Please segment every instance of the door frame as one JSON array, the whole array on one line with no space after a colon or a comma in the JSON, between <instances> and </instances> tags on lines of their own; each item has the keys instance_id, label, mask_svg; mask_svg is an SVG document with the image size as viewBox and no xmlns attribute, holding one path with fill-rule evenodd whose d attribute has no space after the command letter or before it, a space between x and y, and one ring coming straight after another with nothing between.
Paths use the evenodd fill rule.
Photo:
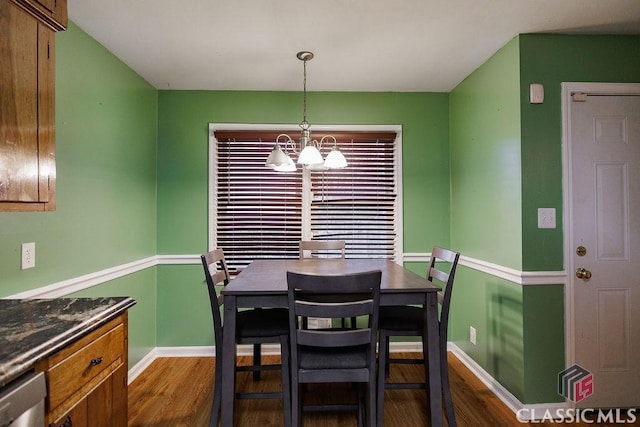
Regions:
<instances>
[{"instance_id":1,"label":"door frame","mask_svg":"<svg viewBox=\"0 0 640 427\"><path fill-rule=\"evenodd\" d=\"M565 82L561 83L562 91L562 158L563 180L563 242L564 265L566 273L565 290L565 359L567 367L573 365L576 360L575 337L575 319L574 302L576 281L574 276L575 266L573 260L573 231L570 225L573 213L572 199L571 164L571 133L570 126L572 101L570 96L574 93L583 93L589 95L640 95L640 83L590 83ZM571 406L575 407L575 403L567 401Z\"/></svg>"}]
</instances>

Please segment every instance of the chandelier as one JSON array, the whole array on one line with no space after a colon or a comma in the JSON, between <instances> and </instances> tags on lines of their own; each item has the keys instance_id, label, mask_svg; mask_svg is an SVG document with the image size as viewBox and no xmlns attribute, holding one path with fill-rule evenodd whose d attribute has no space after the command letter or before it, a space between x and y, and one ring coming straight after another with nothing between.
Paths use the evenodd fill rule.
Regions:
<instances>
[{"instance_id":1,"label":"chandelier","mask_svg":"<svg viewBox=\"0 0 640 427\"><path fill-rule=\"evenodd\" d=\"M299 144L299 150L295 141L287 134L280 134L276 139L274 147L266 161L266 166L271 167L275 170L281 172L291 172L296 170L296 165L288 152L298 155L297 163L301 164L309 170L321 170L343 168L347 166L347 162L343 154L338 150L336 138L331 135L325 135L318 141L311 138L310 124L308 123L306 115L307 105L306 78L306 67L307 61L311 60L314 56L313 52L305 51L297 52L297 58L303 62L303 120L299 125L301 129ZM320 151L324 143L333 143L332 148L324 159ZM282 141L284 149L280 146Z\"/></svg>"}]
</instances>

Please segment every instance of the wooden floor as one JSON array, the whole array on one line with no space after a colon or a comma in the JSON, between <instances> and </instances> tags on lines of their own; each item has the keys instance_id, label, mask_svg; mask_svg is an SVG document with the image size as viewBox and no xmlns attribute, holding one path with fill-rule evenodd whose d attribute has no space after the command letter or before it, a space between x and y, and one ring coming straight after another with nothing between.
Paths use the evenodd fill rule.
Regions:
<instances>
[{"instance_id":1,"label":"wooden floor","mask_svg":"<svg viewBox=\"0 0 640 427\"><path fill-rule=\"evenodd\" d=\"M129 427L208 426L212 395L214 369L213 358L158 358L129 387ZM521 426L513 412L509 409L458 360L450 354L449 359L451 384L458 426L465 427ZM397 427L428 426L425 390L388 390L385 396L385 427ZM282 405L279 400L243 400L236 403L235 421L237 426L283 426ZM348 413L304 413L302 426L307 427L336 427L356 425L356 415ZM335 385L312 385L309 389L309 400L331 398L332 402L341 403L353 398L353 391L349 386ZM279 371L263 372L263 380L254 383L249 373L238 373L237 380L237 390L277 390L280 386ZM421 370L419 365L393 365L391 380L420 381ZM574 426L601 426L595 423L574 424ZM249 357L240 357L241 363L249 363ZM413 353L405 353L400 357L415 357ZM276 361L275 356L270 356L269 364ZM548 422L532 425L552 425Z\"/></svg>"}]
</instances>

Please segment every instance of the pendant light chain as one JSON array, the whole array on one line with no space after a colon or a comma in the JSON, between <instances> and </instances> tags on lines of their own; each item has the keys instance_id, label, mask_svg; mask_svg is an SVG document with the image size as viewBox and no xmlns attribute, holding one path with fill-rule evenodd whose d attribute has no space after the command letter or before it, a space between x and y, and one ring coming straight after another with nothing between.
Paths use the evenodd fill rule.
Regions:
<instances>
[{"instance_id":1,"label":"pendant light chain","mask_svg":"<svg viewBox=\"0 0 640 427\"><path fill-rule=\"evenodd\" d=\"M307 109L307 102L306 81L306 69L307 59L304 59L303 62L303 123L307 123L307 119L306 115Z\"/></svg>"},{"instance_id":2,"label":"pendant light chain","mask_svg":"<svg viewBox=\"0 0 640 427\"><path fill-rule=\"evenodd\" d=\"M296 170L295 164L287 152L289 142L294 153L299 154L298 162L312 170L316 171L330 169L337 169L347 167L347 161L337 147L337 141L335 137L331 135L326 135L321 138L319 142L311 138L310 124L307 121L307 74L306 63L314 57L314 53L307 51L301 51L296 54L297 58L303 62L303 120L299 125L301 129L300 140L300 151L295 150L296 145L293 139L287 134L280 134L276 139L274 147L267 159L265 165L271 167L280 172L292 172ZM333 139L333 147L325 160L320 152L323 142ZM281 137L285 140L285 151L282 150L279 142Z\"/></svg>"}]
</instances>

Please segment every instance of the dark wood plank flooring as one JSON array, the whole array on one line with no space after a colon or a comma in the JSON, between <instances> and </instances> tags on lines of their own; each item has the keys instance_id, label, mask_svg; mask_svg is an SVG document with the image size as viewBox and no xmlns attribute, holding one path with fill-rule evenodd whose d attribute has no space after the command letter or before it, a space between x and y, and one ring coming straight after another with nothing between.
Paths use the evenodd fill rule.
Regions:
<instances>
[{"instance_id":1,"label":"dark wood plank flooring","mask_svg":"<svg viewBox=\"0 0 640 427\"><path fill-rule=\"evenodd\" d=\"M201 427L208 426L214 371L213 358L199 357L158 358L129 386L129 427L171 427L176 426ZM451 382L458 427L472 427L521 426L513 412L501 401L455 357L450 354L449 361ZM387 390L385 398L385 427L397 427L428 426L425 390ZM235 416L237 426L283 426L282 403L277 400L237 400ZM339 427L356 426L356 415L349 413L304 413L303 427ZM332 399L332 402L346 402L354 398L353 391L348 385L312 385L307 392L310 400ZM239 373L237 377L237 390L277 390L280 386L279 371L267 371L259 382L254 382L248 373ZM391 380L420 381L422 374L420 365L393 365ZM401 357L415 357L416 353L401 353ZM249 363L249 357L241 356L240 363ZM603 424L590 423L570 425L598 426ZM531 424L551 426L551 422Z\"/></svg>"}]
</instances>

